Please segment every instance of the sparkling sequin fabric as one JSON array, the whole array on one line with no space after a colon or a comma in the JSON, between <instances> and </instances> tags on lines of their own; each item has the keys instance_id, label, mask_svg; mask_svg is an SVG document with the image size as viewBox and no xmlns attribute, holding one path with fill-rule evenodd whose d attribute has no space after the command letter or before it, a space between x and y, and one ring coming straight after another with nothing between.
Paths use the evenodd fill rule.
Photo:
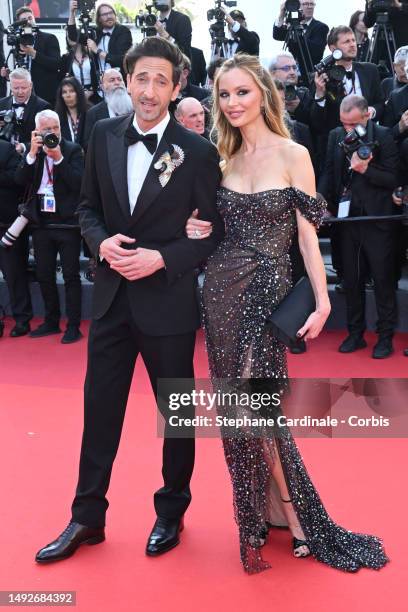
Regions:
<instances>
[{"instance_id":1,"label":"sparkling sequin fabric","mask_svg":"<svg viewBox=\"0 0 408 612\"><path fill-rule=\"evenodd\" d=\"M208 261L203 292L204 325L212 380L235 381L287 379L286 349L265 328L265 319L291 288L291 271L288 253L296 226L296 209L315 226L319 226L323 213L322 205L315 199L294 188L271 190L254 194L241 194L222 187L219 192L218 206L226 227L226 237ZM239 530L241 560L247 573L259 572L270 567L261 554L261 547L264 542L266 522L276 526L287 526L279 491L271 473L278 453L293 506L311 552L316 559L341 570L354 572L363 567L379 569L388 561L379 538L349 531L334 523L328 515L310 479L294 440L288 428L279 428L279 435L246 427L236 438L222 431L224 451L233 486L233 499L235 515Z\"/></svg>"}]
</instances>

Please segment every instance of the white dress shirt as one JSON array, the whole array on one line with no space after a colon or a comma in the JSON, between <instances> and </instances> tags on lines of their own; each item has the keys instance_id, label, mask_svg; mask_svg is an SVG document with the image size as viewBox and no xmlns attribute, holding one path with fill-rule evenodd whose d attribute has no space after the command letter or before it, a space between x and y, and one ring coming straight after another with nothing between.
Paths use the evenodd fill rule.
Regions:
<instances>
[{"instance_id":1,"label":"white dress shirt","mask_svg":"<svg viewBox=\"0 0 408 612\"><path fill-rule=\"evenodd\" d=\"M111 36L107 36L104 34L108 33L112 34L114 27L113 27L109 29L108 28L104 29L102 36L98 44L98 49L108 54L108 49ZM110 64L106 62L106 58L102 59L99 54L99 61L102 73L111 68Z\"/></svg>"},{"instance_id":2,"label":"white dress shirt","mask_svg":"<svg viewBox=\"0 0 408 612\"><path fill-rule=\"evenodd\" d=\"M46 164L44 159L44 164L42 177L40 185L37 191L37 195L43 195L49 193L53 193L53 183L50 183L49 177ZM54 162L53 158L46 156L48 167L52 177L53 175L53 169L54 165L58 165L62 162L63 158L61 158L58 162ZM31 156L28 152L26 159L27 165L32 165L36 162L36 158Z\"/></svg>"},{"instance_id":3,"label":"white dress shirt","mask_svg":"<svg viewBox=\"0 0 408 612\"><path fill-rule=\"evenodd\" d=\"M127 169L128 191L131 215L135 207L141 190L154 156L148 150L142 141L128 147L127 162ZM170 115L168 112L163 120L153 128L147 132L143 132L140 128L137 122L136 115L134 116L133 125L138 132L144 135L153 133L157 133L157 142L159 144L170 120Z\"/></svg>"}]
</instances>

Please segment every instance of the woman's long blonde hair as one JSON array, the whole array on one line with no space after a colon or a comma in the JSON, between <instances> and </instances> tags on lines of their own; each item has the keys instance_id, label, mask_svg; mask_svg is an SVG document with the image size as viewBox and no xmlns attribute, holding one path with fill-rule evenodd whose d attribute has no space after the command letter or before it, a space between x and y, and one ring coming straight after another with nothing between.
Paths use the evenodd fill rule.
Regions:
<instances>
[{"instance_id":1,"label":"woman's long blonde hair","mask_svg":"<svg viewBox=\"0 0 408 612\"><path fill-rule=\"evenodd\" d=\"M263 116L267 127L274 133L289 139L290 134L285 124L282 104L273 79L268 70L263 67L257 57L246 54L238 54L223 63L215 79L213 97L214 124L211 135L217 145L221 158L227 161L238 151L242 143L242 138L240 129L232 126L221 110L219 96L220 80L225 73L235 68L242 70L251 76L263 94L264 111Z\"/></svg>"}]
</instances>

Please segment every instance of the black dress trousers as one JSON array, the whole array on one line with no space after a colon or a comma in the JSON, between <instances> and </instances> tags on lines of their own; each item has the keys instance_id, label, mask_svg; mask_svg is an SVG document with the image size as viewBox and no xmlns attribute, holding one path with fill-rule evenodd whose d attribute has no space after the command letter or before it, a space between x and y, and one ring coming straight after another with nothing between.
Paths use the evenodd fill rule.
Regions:
<instances>
[{"instance_id":1,"label":"black dress trousers","mask_svg":"<svg viewBox=\"0 0 408 612\"><path fill-rule=\"evenodd\" d=\"M147 336L137 328L132 316L127 291L128 282L124 278L108 312L100 319L92 321L89 337L87 370L84 393L84 427L80 460L79 477L75 498L72 505L72 521L96 528L105 525L105 515L109 504L106 498L114 460L118 450L130 388L137 356L141 355L149 375L153 391L156 396L159 379L167 379L165 398L160 390L159 408L166 424L163 448L163 467L162 472L164 484L154 495L154 504L157 515L165 518L176 519L184 514L191 501L190 482L193 470L195 453L194 428L187 428L183 433L183 438L170 435L169 419L168 396L171 391L191 391L194 386L193 360L195 341L195 332L170 336ZM183 412L183 416L193 416L195 410L189 405ZM143 406L139 406L140 418L143 418ZM185 379L180 384L177 379Z\"/></svg>"}]
</instances>

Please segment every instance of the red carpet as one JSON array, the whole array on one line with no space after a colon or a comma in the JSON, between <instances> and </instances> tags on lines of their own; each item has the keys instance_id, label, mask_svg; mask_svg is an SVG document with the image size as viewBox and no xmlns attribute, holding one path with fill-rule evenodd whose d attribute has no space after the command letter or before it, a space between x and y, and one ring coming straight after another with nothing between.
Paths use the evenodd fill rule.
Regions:
<instances>
[{"instance_id":1,"label":"red carpet","mask_svg":"<svg viewBox=\"0 0 408 612\"><path fill-rule=\"evenodd\" d=\"M156 438L155 406L143 365L138 362L120 450L113 473L107 524L107 542L94 547L83 547L70 560L47 566L37 566L33 561L36 550L50 541L67 525L76 481L82 422L82 388L86 356L86 340L68 347L60 344L60 336L38 339L7 337L12 323L8 319L5 336L0 341L0 445L1 485L0 525L0 590L77 591L77 609L82 612L175 611L184 610L224 612L247 610L319 612L400 611L406 610L405 582L407 573L406 534L406 488L407 440L397 439L298 439L298 443L313 480L332 518L348 529L382 536L391 563L380 571L362 570L356 574L345 574L311 559L295 559L291 553L288 532L271 533L265 553L273 568L257 576L246 576L240 566L236 525L232 518L231 489L219 440L198 440L196 467L192 483L193 499L180 546L161 558L151 559L144 556L145 542L154 520L152 492L160 486L161 440ZM406 377L408 361L400 352L408 343L408 336L399 335L395 341L396 355L385 361L372 361L369 348L351 356L340 355L336 350L343 334L329 331L312 344L307 355L290 356L290 376L349 377ZM196 352L196 375L205 378L208 368L201 334ZM372 347L375 336L368 334L369 343Z\"/></svg>"}]
</instances>

